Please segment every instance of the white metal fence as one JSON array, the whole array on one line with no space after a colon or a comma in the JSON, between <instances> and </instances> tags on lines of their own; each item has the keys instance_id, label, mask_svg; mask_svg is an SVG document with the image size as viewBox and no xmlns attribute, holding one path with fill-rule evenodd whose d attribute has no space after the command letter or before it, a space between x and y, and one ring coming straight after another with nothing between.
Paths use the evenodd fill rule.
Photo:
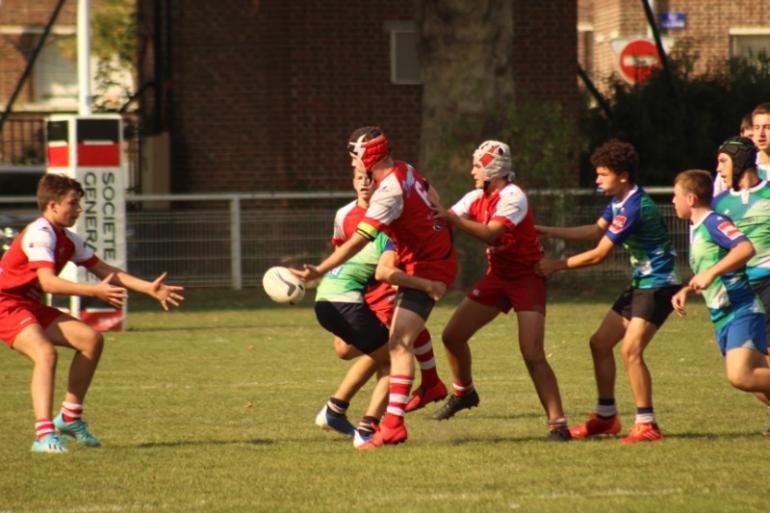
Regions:
<instances>
[{"instance_id":1,"label":"white metal fence","mask_svg":"<svg viewBox=\"0 0 770 513\"><path fill-rule=\"evenodd\" d=\"M241 288L259 285L264 270L274 265L299 265L304 262L316 263L329 253L333 219L336 209L353 198L352 191L308 193L299 192L267 193L143 195L127 195L127 257L129 270L138 276L153 277L166 270L174 282L188 286ZM568 225L593 224L603 210L608 200L588 189L529 191L538 224ZM680 265L685 265L688 234L687 224L675 217L670 201L671 188L646 188L659 204L670 230L674 244L680 256ZM33 197L0 197L0 232L6 225L19 230L37 214ZM483 252L481 244L459 238L458 243L464 272L458 285L466 286L483 272ZM588 277L621 278L629 276L628 255L618 249L601 266L578 271L579 275ZM589 246L548 241L545 246L549 256L559 256L578 251Z\"/></svg>"}]
</instances>

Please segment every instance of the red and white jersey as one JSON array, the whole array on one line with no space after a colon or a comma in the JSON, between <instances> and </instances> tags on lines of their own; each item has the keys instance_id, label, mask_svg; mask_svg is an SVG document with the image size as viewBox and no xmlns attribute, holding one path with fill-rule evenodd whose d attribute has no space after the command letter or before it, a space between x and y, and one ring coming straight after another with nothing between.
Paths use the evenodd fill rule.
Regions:
<instances>
[{"instance_id":1,"label":"red and white jersey","mask_svg":"<svg viewBox=\"0 0 770 513\"><path fill-rule=\"evenodd\" d=\"M37 276L37 268L51 268L58 275L67 262L71 261L76 264L87 267L95 265L99 260L92 249L82 238L72 231L56 229L47 219L41 217L27 226L12 243L0 262L0 293L26 297L38 301L43 295Z\"/></svg>"},{"instance_id":2,"label":"red and white jersey","mask_svg":"<svg viewBox=\"0 0 770 513\"><path fill-rule=\"evenodd\" d=\"M356 199L350 203L338 209L335 216L334 229L332 240L333 246L340 246L350 238L356 231L357 226L366 213L366 209L358 205ZM364 300L374 313L385 312L383 318L388 318L394 305L395 291L393 287L387 282L378 282L368 288L364 294Z\"/></svg>"},{"instance_id":3,"label":"red and white jersey","mask_svg":"<svg viewBox=\"0 0 770 513\"><path fill-rule=\"evenodd\" d=\"M449 285L453 282L457 272L457 264L450 230L445 221L434 218L424 179L412 166L400 161L396 161L392 170L377 183L365 216L357 228L358 233L373 241L378 231L385 231L397 246L401 265L407 274L442 281Z\"/></svg>"},{"instance_id":4,"label":"red and white jersey","mask_svg":"<svg viewBox=\"0 0 770 513\"><path fill-rule=\"evenodd\" d=\"M533 267L543 256L543 247L537 238L531 206L526 195L522 189L511 182L498 191L490 195L485 194L483 190L477 189L468 193L449 209L457 215L487 225L491 220L505 224L506 230L494 243L487 246L486 254L489 265L487 273L503 277L509 277L526 272L532 272Z\"/></svg>"},{"instance_id":5,"label":"red and white jersey","mask_svg":"<svg viewBox=\"0 0 770 513\"><path fill-rule=\"evenodd\" d=\"M340 246L354 234L357 226L366 213L366 208L362 207L357 204L357 199L338 209L335 216L333 236L331 241L334 246Z\"/></svg>"}]
</instances>

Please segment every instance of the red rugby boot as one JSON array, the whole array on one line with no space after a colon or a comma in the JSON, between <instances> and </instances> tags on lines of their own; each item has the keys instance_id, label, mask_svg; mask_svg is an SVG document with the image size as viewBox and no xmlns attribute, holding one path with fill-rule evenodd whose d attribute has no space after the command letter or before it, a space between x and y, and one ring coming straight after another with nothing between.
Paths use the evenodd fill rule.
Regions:
<instances>
[{"instance_id":1,"label":"red rugby boot","mask_svg":"<svg viewBox=\"0 0 770 513\"><path fill-rule=\"evenodd\" d=\"M573 439L580 440L591 436L606 435L615 435L619 433L621 429L621 425L618 416L616 415L608 419L604 419L600 417L596 413L592 413L586 423L570 429L570 433Z\"/></svg>"},{"instance_id":2,"label":"red rugby boot","mask_svg":"<svg viewBox=\"0 0 770 513\"><path fill-rule=\"evenodd\" d=\"M396 445L404 442L408 439L408 435L405 423L402 423L395 427L389 427L384 425L380 425L379 430L374 433L369 440L355 448L360 451L367 451L379 448L385 445Z\"/></svg>"},{"instance_id":3,"label":"red rugby boot","mask_svg":"<svg viewBox=\"0 0 770 513\"><path fill-rule=\"evenodd\" d=\"M405 412L409 412L420 409L430 403L442 400L447 396L447 389L444 383L440 380L428 388L420 387L414 390L410 399L405 406Z\"/></svg>"},{"instance_id":4,"label":"red rugby boot","mask_svg":"<svg viewBox=\"0 0 770 513\"><path fill-rule=\"evenodd\" d=\"M650 442L662 440L662 434L657 424L655 423L635 423L632 427L631 432L625 437L621 439L621 444L631 444L639 442Z\"/></svg>"}]
</instances>

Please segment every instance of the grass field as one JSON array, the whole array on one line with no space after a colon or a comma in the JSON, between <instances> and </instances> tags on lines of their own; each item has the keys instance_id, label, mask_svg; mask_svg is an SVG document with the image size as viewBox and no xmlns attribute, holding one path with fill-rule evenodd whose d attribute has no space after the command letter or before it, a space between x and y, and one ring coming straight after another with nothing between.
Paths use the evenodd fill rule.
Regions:
<instances>
[{"instance_id":1,"label":"grass field","mask_svg":"<svg viewBox=\"0 0 770 513\"><path fill-rule=\"evenodd\" d=\"M728 386L703 305L695 301L687 319L671 318L647 351L655 387L655 408L666 439L660 443L623 446L614 438L561 444L544 442L545 420L515 345L515 319L501 317L473 339L475 377L482 405L441 424L428 418L436 406L409 415L410 440L404 445L359 455L348 440L320 430L313 424L314 417L349 365L334 358L330 336L317 326L309 301L302 307L272 308L251 299L254 289L230 297L229 292L189 291L186 307L169 315L135 302L128 332L107 334L107 348L86 405L86 418L106 447L88 450L76 446L65 456L30 454L33 421L28 391L30 364L9 350L0 357L2 443L0 447L0 512L383 512L549 512L553 511L706 512L767 512L770 439L761 435L770 420L763 405ZM607 299L558 300L549 306L546 350L558 376L570 421L579 422L594 405L595 395L587 339L609 306ZM633 404L621 366L617 393L625 433L633 418ZM456 298L436 309L429 325L438 341ZM70 355L61 350L56 400L61 398ZM351 405L351 418L361 415L370 388ZM439 342L436 349L441 376L450 379Z\"/></svg>"}]
</instances>

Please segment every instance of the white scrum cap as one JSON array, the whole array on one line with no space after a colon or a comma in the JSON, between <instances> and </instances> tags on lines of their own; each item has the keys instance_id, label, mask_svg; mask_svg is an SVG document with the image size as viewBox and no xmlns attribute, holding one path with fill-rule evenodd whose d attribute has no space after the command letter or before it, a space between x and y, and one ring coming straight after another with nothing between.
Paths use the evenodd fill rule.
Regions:
<instances>
[{"instance_id":1,"label":"white scrum cap","mask_svg":"<svg viewBox=\"0 0 770 513\"><path fill-rule=\"evenodd\" d=\"M511 179L514 175L512 168L512 164L510 147L506 144L502 142L493 140L487 140L480 145L474 152L473 156L474 162L479 162L485 170L485 182L498 177Z\"/></svg>"}]
</instances>

